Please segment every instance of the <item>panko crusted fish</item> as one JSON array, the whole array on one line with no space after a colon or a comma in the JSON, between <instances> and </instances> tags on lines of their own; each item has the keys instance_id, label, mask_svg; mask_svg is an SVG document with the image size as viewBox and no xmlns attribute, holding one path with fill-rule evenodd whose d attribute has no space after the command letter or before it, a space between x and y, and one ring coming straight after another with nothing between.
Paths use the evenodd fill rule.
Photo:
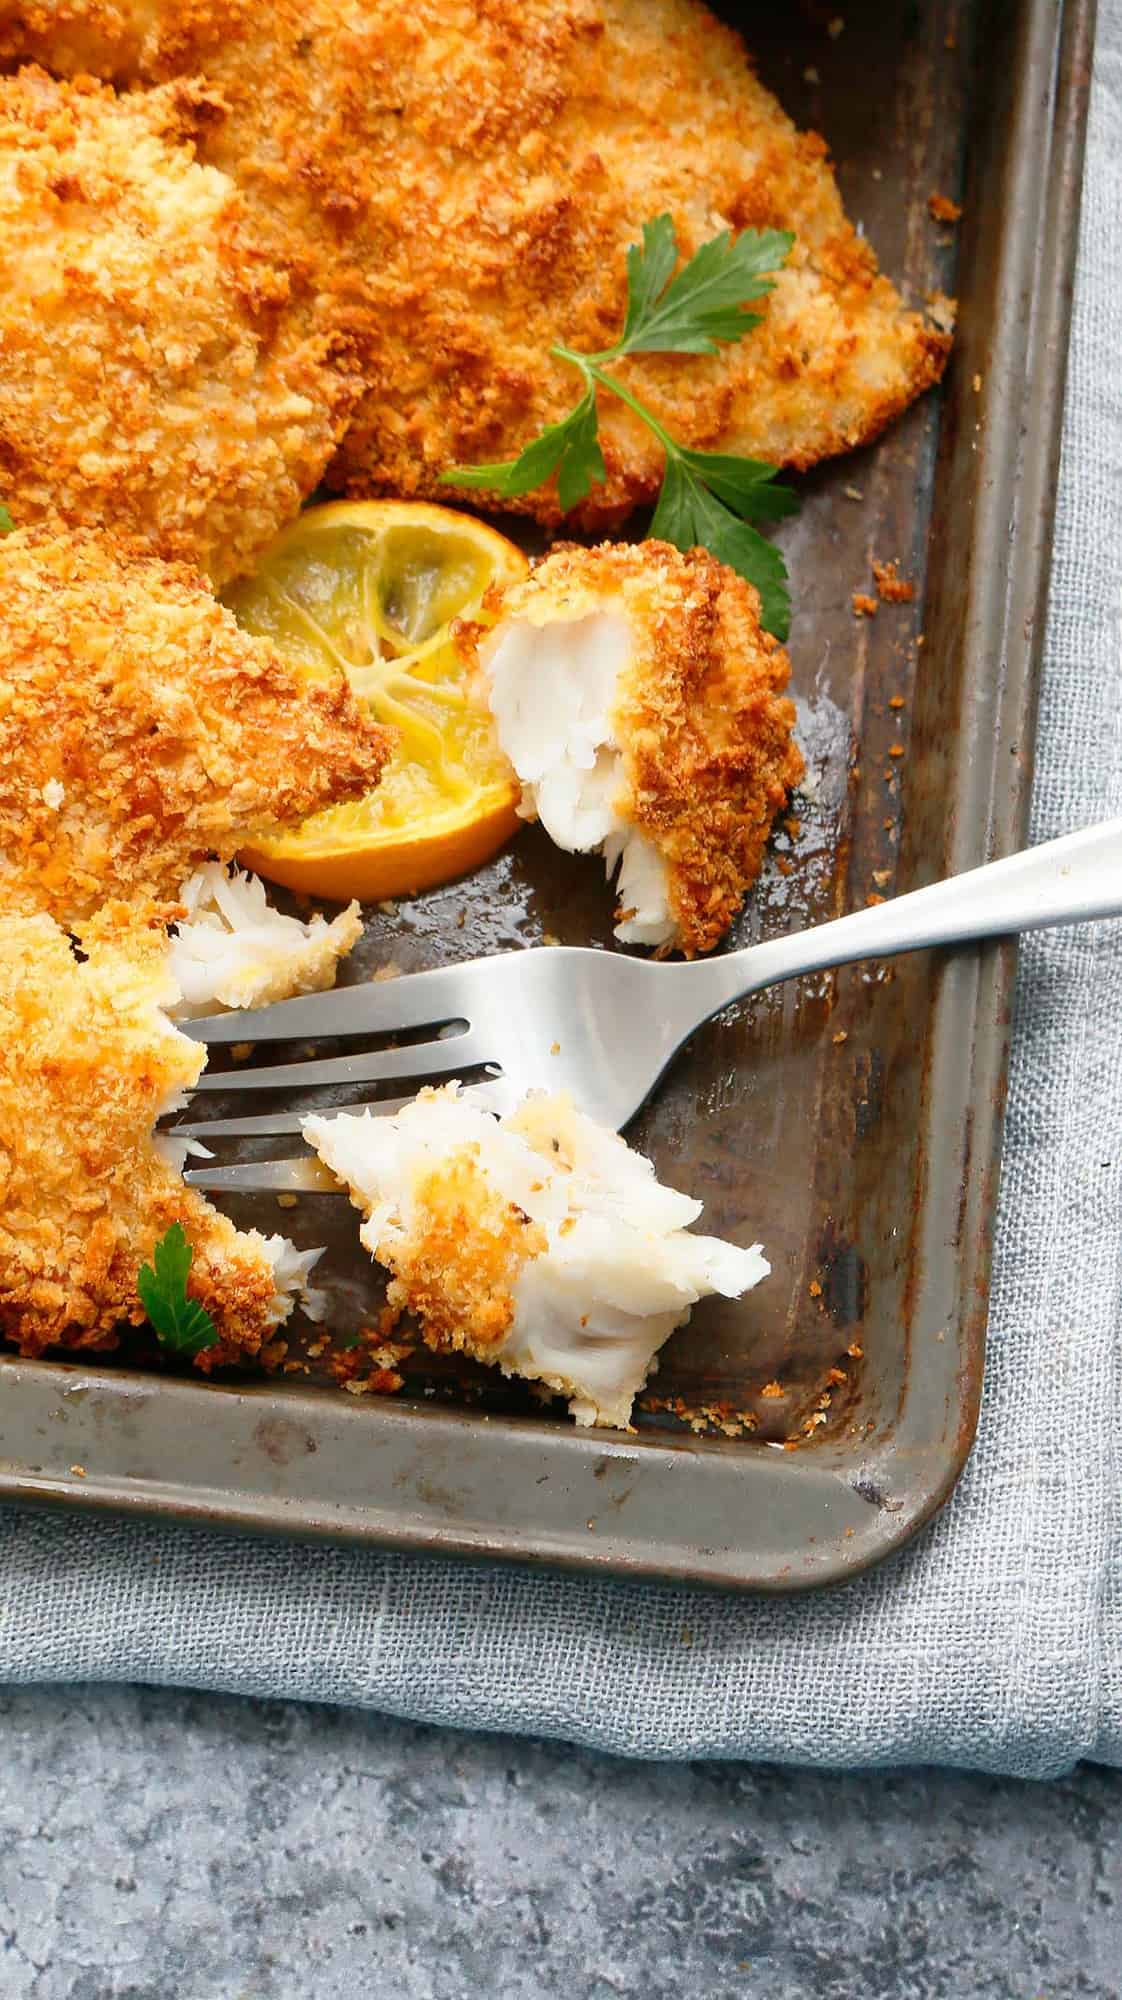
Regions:
<instances>
[{"instance_id":1,"label":"panko crusted fish","mask_svg":"<svg viewBox=\"0 0 1122 2000\"><path fill-rule=\"evenodd\" d=\"M790 672L786 652L760 627L758 594L741 577L699 548L685 555L662 542L558 548L495 604L499 621L479 639L473 630L464 643L478 643L481 673L502 745L523 785L523 811L539 818L554 842L573 852L603 852L610 875L617 871L618 937L625 942L697 952L711 948L726 931L759 869L772 822L803 773L803 760L793 740L794 705L783 693Z\"/></svg>"},{"instance_id":2,"label":"panko crusted fish","mask_svg":"<svg viewBox=\"0 0 1122 2000\"><path fill-rule=\"evenodd\" d=\"M66 925L88 918L108 896L174 901L190 872L213 855L227 861L243 843L296 822L321 807L358 796L377 782L393 740L356 700L342 675L336 684L310 685L300 679L266 640L244 633L189 566L168 563L108 534L57 532L22 529L0 538L0 915L46 911Z\"/></svg>"},{"instance_id":3,"label":"panko crusted fish","mask_svg":"<svg viewBox=\"0 0 1122 2000\"><path fill-rule=\"evenodd\" d=\"M196 561L217 584L245 572L314 487L333 453L361 386L345 312L303 242L284 236L221 169L198 160L195 147L226 114L221 98L193 80L121 96L89 79L63 83L31 67L0 81L0 490L21 522L113 527L139 537L160 553Z\"/></svg>"},{"instance_id":4,"label":"panko crusted fish","mask_svg":"<svg viewBox=\"0 0 1122 2000\"><path fill-rule=\"evenodd\" d=\"M283 225L319 259L322 286L352 287L362 304L361 367L366 389L328 479L355 494L442 495L441 474L452 465L504 460L572 406L577 377L549 351L558 338L583 351L603 350L620 334L626 301L625 254L651 216L670 213L685 258L726 227L791 230L796 242L751 335L713 355L639 355L620 366L622 380L682 444L802 467L872 439L941 374L950 346L951 303L937 299L927 315L908 308L845 213L823 139L798 130L754 74L741 38L694 0L381 0L195 0L0 0L0 52L133 82L202 77L228 112L199 133L200 156L231 176L256 212ZM583 528L611 525L657 493L663 464L660 444L622 404L607 399L600 419L607 474L579 513ZM552 524L561 514L552 483L512 503Z\"/></svg>"},{"instance_id":5,"label":"panko crusted fish","mask_svg":"<svg viewBox=\"0 0 1122 2000\"><path fill-rule=\"evenodd\" d=\"M212 1316L219 1339L197 1357L200 1367L262 1355L299 1298L317 1310L307 1282L317 1252L300 1252L284 1237L239 1230L181 1180L184 1143L154 1136L155 1122L194 1084L205 1063L205 1050L175 1029L166 1011L178 998L161 910L143 913L112 903L79 929L79 951L49 916L0 917L0 1334L30 1357L52 1347L103 1350L117 1345L120 1327L146 1318L137 1290L137 1273L167 1229L178 1222L194 1252L189 1289Z\"/></svg>"}]
</instances>

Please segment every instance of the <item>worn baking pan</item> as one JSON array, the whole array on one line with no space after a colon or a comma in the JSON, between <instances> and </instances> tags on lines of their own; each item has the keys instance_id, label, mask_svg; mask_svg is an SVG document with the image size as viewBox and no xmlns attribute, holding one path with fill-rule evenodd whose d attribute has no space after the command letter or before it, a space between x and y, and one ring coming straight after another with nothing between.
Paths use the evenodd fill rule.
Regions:
<instances>
[{"instance_id":1,"label":"worn baking pan","mask_svg":"<svg viewBox=\"0 0 1122 2000\"><path fill-rule=\"evenodd\" d=\"M851 969L766 995L709 1025L678 1064L633 1134L667 1179L705 1197L707 1228L767 1245L774 1277L740 1304L709 1302L668 1346L631 1436L580 1433L522 1389L415 1350L399 1396L350 1398L316 1378L294 1345L290 1373L266 1382L178 1379L136 1347L111 1366L0 1362L0 1492L5 1496L775 1590L833 1582L885 1556L918 1530L951 1491L971 1444L981 1389L989 1253L1003 1107L1013 948L993 946ZM834 6L807 3L800 11L744 8L737 15L765 75L798 120L828 135L847 205L913 296L950 289L960 296L959 340L947 384L874 448L804 480L802 512L785 533L797 603L791 648L809 778L797 836L781 834L739 939L815 921L1013 849L1025 826L1093 25L1093 0L943 0L923 6L848 5L839 33ZM350 977L392 959L404 969L553 936L610 947L610 915L597 866L557 857L528 832L492 866L468 881L372 917ZM343 1202L311 1197L283 1223L301 1242L326 1241L336 1336L377 1314L378 1289ZM851 593L871 591L871 557L896 559L915 596L858 620ZM928 203L936 192L964 204L958 228L936 222ZM241 1202L237 1218L277 1226L275 1209Z\"/></svg>"}]
</instances>

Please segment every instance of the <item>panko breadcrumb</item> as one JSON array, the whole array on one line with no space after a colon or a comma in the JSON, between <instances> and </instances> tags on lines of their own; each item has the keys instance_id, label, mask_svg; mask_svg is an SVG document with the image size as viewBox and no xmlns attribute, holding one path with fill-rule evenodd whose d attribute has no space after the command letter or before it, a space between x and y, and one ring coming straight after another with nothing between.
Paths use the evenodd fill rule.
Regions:
<instances>
[{"instance_id":1,"label":"panko breadcrumb","mask_svg":"<svg viewBox=\"0 0 1122 2000\"><path fill-rule=\"evenodd\" d=\"M49 916L0 917L0 1333L31 1357L52 1346L104 1350L116 1346L121 1325L145 1320L136 1284L138 1269L172 1223L180 1223L195 1253L188 1289L211 1312L221 1341L197 1357L200 1368L259 1353L305 1286L312 1255L295 1252L286 1239L239 1231L181 1179L172 1145L153 1137L153 1124L198 1077L206 1051L174 1029L163 1010L176 997L161 909L144 917L123 904L109 904L79 931L80 955Z\"/></svg>"},{"instance_id":2,"label":"panko breadcrumb","mask_svg":"<svg viewBox=\"0 0 1122 2000\"><path fill-rule=\"evenodd\" d=\"M137 76L144 38L160 0L0 0L0 59L31 58L56 75L73 76L84 73L123 80Z\"/></svg>"},{"instance_id":3,"label":"panko breadcrumb","mask_svg":"<svg viewBox=\"0 0 1122 2000\"><path fill-rule=\"evenodd\" d=\"M790 664L780 644L760 628L758 596L753 587L701 548L685 554L666 544L648 540L640 545L561 546L492 605L500 620L480 643L480 661L502 745L524 785L524 810L536 812L558 844L580 851L601 848L611 869L619 862L620 936L626 941L674 945L691 955L710 949L727 930L759 868L772 822L803 773L803 759L792 738L795 707L784 695Z\"/></svg>"},{"instance_id":4,"label":"panko breadcrumb","mask_svg":"<svg viewBox=\"0 0 1122 2000\"><path fill-rule=\"evenodd\" d=\"M377 782L392 740L354 697L343 677L331 684L303 683L267 640L243 633L193 569L157 558L105 534L18 530L0 539L0 913L27 914L43 909L67 925L91 914L106 897L174 900L186 877L210 855L229 859L242 844L297 821L322 807L357 796Z\"/></svg>"},{"instance_id":5,"label":"panko breadcrumb","mask_svg":"<svg viewBox=\"0 0 1122 2000\"><path fill-rule=\"evenodd\" d=\"M168 555L196 560L217 583L245 572L316 484L338 441L360 385L342 320L335 320L304 248L277 240L226 174L195 159L195 142L226 115L221 99L193 81L121 96L87 79L62 83L33 67L0 81L0 487L18 523L115 524Z\"/></svg>"},{"instance_id":6,"label":"panko breadcrumb","mask_svg":"<svg viewBox=\"0 0 1122 2000\"><path fill-rule=\"evenodd\" d=\"M910 580L900 577L898 563L893 560L879 560L873 557L872 564L878 598L886 602L893 603L911 602L914 598L914 585Z\"/></svg>"},{"instance_id":7,"label":"panko breadcrumb","mask_svg":"<svg viewBox=\"0 0 1122 2000\"><path fill-rule=\"evenodd\" d=\"M549 352L557 339L590 352L608 347L624 323L626 250L652 215L671 214L684 257L724 228L775 227L796 233L793 251L750 336L711 355L634 357L619 368L622 379L682 443L801 467L870 440L941 374L950 345L951 302L935 301L928 316L908 309L845 214L823 139L798 130L753 73L741 38L693 0L453 0L267 0L0 0L0 52L135 81L201 76L230 112L200 135L201 155L232 175L257 213L277 215L318 255L324 285L350 271L363 297L365 395L328 479L351 493L448 497L439 477L450 465L505 459L571 407L580 384ZM663 464L659 443L620 402L604 398L601 429L608 477L579 510L582 528L607 527L656 494ZM511 504L554 525L561 514L553 482Z\"/></svg>"}]
</instances>

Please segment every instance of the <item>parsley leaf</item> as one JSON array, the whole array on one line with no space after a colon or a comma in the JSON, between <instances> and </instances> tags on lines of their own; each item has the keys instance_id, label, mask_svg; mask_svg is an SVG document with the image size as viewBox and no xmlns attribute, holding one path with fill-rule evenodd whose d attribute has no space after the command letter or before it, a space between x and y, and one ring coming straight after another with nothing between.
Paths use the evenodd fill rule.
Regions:
<instances>
[{"instance_id":1,"label":"parsley leaf","mask_svg":"<svg viewBox=\"0 0 1122 2000\"><path fill-rule=\"evenodd\" d=\"M620 398L659 440L666 458L661 494L649 532L687 550L700 544L736 570L760 591L762 625L782 639L788 634L790 611L784 560L748 523L781 519L798 508L794 494L776 483L776 467L732 454L694 451L678 443L625 383L603 365L640 352L715 353L719 342L739 341L759 320L745 305L769 291L795 240L788 232L747 230L735 239L728 230L704 244L675 275L679 253L672 218L663 213L643 225L642 241L627 250L628 299L623 329L614 347L589 355L555 342L550 355L576 370L585 385L579 401L563 420L547 426L513 461L447 469L444 483L517 499L556 476L559 507L567 514L607 475L598 435L598 391Z\"/></svg>"},{"instance_id":2,"label":"parsley leaf","mask_svg":"<svg viewBox=\"0 0 1122 2000\"><path fill-rule=\"evenodd\" d=\"M668 457L661 494L651 525L651 536L669 542L685 552L701 545L752 583L761 596L761 625L781 640L786 639L790 621L790 600L786 585L786 568L781 553L727 507L688 464L686 453Z\"/></svg>"},{"instance_id":3,"label":"parsley leaf","mask_svg":"<svg viewBox=\"0 0 1122 2000\"><path fill-rule=\"evenodd\" d=\"M14 523L8 508L0 501L0 535L6 535L14 530Z\"/></svg>"},{"instance_id":4,"label":"parsley leaf","mask_svg":"<svg viewBox=\"0 0 1122 2000\"><path fill-rule=\"evenodd\" d=\"M594 388L590 388L568 420L569 430L557 467L558 497L563 512L568 512L587 495L593 483L605 483L606 468L598 438L598 415Z\"/></svg>"},{"instance_id":5,"label":"parsley leaf","mask_svg":"<svg viewBox=\"0 0 1122 2000\"><path fill-rule=\"evenodd\" d=\"M664 291L674 271L679 256L672 218L665 213L644 224L642 245L630 245L626 254L628 301L625 322L618 346L620 351L626 351L632 338L648 319L658 298Z\"/></svg>"},{"instance_id":6,"label":"parsley leaf","mask_svg":"<svg viewBox=\"0 0 1122 2000\"><path fill-rule=\"evenodd\" d=\"M704 244L674 277L670 276L677 258L677 245L670 215L662 215L644 227L642 247L632 246L627 255L629 300L623 333L617 345L599 358L608 359L639 352L716 353L718 342L735 342L759 322L759 316L744 311L745 304L773 289L775 272L782 267L794 243L792 233L773 230L745 230L736 238L727 230Z\"/></svg>"},{"instance_id":7,"label":"parsley leaf","mask_svg":"<svg viewBox=\"0 0 1122 2000\"><path fill-rule=\"evenodd\" d=\"M582 399L563 420L547 426L513 461L451 468L442 475L443 481L467 488L491 490L504 497L518 497L543 484L556 471L560 503L566 513L587 495L593 482L602 483L607 475L598 438L598 421L594 388L590 382Z\"/></svg>"},{"instance_id":8,"label":"parsley leaf","mask_svg":"<svg viewBox=\"0 0 1122 2000\"><path fill-rule=\"evenodd\" d=\"M791 489L775 483L778 468L763 462L727 454L700 452L677 446L675 454L687 470L721 499L731 510L742 518L756 521L782 519L798 511L798 499Z\"/></svg>"},{"instance_id":9,"label":"parsley leaf","mask_svg":"<svg viewBox=\"0 0 1122 2000\"><path fill-rule=\"evenodd\" d=\"M187 1295L186 1284L194 1253L179 1223L173 1223L154 1247L152 1265L143 1264L138 1272L137 1291L146 1313L162 1345L172 1353L193 1356L217 1343L218 1335L212 1318L201 1304Z\"/></svg>"}]
</instances>

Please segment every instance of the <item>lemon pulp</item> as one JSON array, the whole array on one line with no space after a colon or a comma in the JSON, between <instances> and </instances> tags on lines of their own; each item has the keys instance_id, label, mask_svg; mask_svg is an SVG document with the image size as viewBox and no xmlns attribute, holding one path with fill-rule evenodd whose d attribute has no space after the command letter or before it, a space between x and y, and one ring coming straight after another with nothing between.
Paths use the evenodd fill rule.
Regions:
<instances>
[{"instance_id":1,"label":"lemon pulp","mask_svg":"<svg viewBox=\"0 0 1122 2000\"><path fill-rule=\"evenodd\" d=\"M274 544L254 576L228 587L223 598L245 629L270 638L288 662L309 679L329 680L343 673L380 720L398 731L398 744L377 788L357 800L318 813L290 832L247 851L244 858L260 872L292 886L332 895L378 897L430 886L484 860L517 825L514 775L499 746L490 713L464 688L463 662L451 635L453 620L475 618L490 583L509 584L527 574L527 559L506 537L471 516L421 502L336 502L307 510Z\"/></svg>"}]
</instances>

